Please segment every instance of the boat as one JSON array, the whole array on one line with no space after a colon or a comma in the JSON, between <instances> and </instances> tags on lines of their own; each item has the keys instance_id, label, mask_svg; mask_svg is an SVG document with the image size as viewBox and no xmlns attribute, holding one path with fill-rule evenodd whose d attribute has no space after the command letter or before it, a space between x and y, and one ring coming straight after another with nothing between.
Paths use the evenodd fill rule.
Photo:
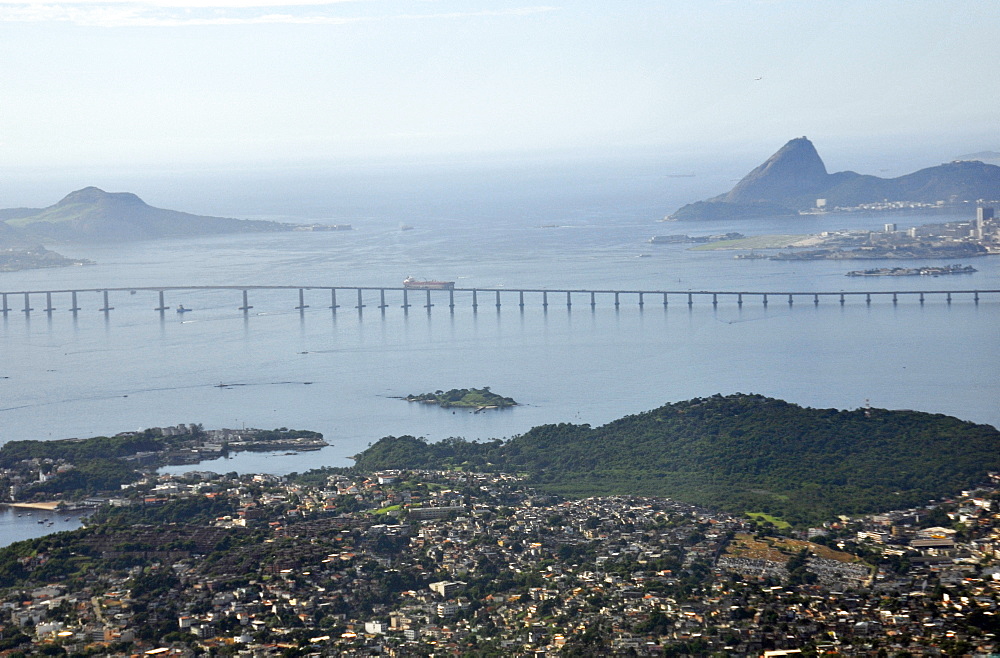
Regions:
<instances>
[{"instance_id":1,"label":"boat","mask_svg":"<svg viewBox=\"0 0 1000 658\"><path fill-rule=\"evenodd\" d=\"M437 290L453 290L455 285L455 281L444 281L418 280L412 277L407 277L403 282L403 288L408 289Z\"/></svg>"},{"instance_id":2,"label":"boat","mask_svg":"<svg viewBox=\"0 0 1000 658\"><path fill-rule=\"evenodd\" d=\"M177 313L185 313L191 311L192 309L185 308L183 305L179 305L176 310Z\"/></svg>"}]
</instances>

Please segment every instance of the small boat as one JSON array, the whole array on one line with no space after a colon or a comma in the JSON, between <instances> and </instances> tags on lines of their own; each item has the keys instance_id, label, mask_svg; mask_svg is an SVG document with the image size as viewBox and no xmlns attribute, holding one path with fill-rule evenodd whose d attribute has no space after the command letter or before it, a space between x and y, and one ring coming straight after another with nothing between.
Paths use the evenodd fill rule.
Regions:
<instances>
[{"instance_id":1,"label":"small boat","mask_svg":"<svg viewBox=\"0 0 1000 658\"><path fill-rule=\"evenodd\" d=\"M190 309L186 308L182 305L179 305L176 310L177 313L184 313L188 312L193 309Z\"/></svg>"},{"instance_id":2,"label":"small boat","mask_svg":"<svg viewBox=\"0 0 1000 658\"><path fill-rule=\"evenodd\" d=\"M418 280L412 277L407 277L403 282L403 287L407 289L436 290L450 290L454 289L455 281L444 281Z\"/></svg>"}]
</instances>

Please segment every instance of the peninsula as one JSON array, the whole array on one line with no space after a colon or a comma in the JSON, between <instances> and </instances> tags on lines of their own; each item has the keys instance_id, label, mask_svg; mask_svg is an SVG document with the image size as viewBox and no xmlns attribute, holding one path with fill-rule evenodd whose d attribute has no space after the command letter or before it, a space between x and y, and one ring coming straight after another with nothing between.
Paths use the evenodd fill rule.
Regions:
<instances>
[{"instance_id":1,"label":"peninsula","mask_svg":"<svg viewBox=\"0 0 1000 658\"><path fill-rule=\"evenodd\" d=\"M1000 167L975 160L958 160L891 179L886 179L849 171L829 173L810 139L801 137L792 140L742 179L727 193L684 206L665 218L671 220L712 220L786 216L793 217L809 213L863 208L869 210L921 210L963 207L980 200L1000 200Z\"/></svg>"}]
</instances>

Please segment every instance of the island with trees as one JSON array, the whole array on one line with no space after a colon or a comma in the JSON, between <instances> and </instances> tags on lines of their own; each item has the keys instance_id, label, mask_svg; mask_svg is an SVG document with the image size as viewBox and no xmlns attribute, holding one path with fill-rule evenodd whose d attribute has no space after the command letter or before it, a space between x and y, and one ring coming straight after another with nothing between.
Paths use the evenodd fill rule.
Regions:
<instances>
[{"instance_id":1,"label":"island with trees","mask_svg":"<svg viewBox=\"0 0 1000 658\"><path fill-rule=\"evenodd\" d=\"M492 392L488 386L479 389L473 388L454 389L447 391L438 390L433 393L427 393L416 395L407 395L404 399L409 402L417 402L438 405L443 408L472 408L478 411L489 409L513 407L519 404L512 398L502 396Z\"/></svg>"}]
</instances>

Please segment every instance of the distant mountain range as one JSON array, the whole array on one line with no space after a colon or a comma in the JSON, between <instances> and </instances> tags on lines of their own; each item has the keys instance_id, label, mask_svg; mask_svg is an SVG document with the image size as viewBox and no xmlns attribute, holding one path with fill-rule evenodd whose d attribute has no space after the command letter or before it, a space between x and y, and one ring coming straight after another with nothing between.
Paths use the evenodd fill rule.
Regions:
<instances>
[{"instance_id":1,"label":"distant mountain range","mask_svg":"<svg viewBox=\"0 0 1000 658\"><path fill-rule=\"evenodd\" d=\"M811 141L803 137L791 140L765 162L749 173L728 193L684 206L667 218L679 220L721 219L792 215L815 207L817 199L826 199L827 207L849 207L886 201L916 202L933 204L939 201L951 203L984 199L1000 199L1000 167L975 160L964 159L924 169L896 178L888 179L847 171L830 174Z\"/></svg>"},{"instance_id":2,"label":"distant mountain range","mask_svg":"<svg viewBox=\"0 0 1000 658\"><path fill-rule=\"evenodd\" d=\"M302 228L296 224L205 216L151 207L132 193L109 193L95 187L89 187L73 192L54 205L44 208L17 208L0 210L0 246L36 245L40 243L125 242L148 239L186 237L231 233L286 231Z\"/></svg>"}]
</instances>

